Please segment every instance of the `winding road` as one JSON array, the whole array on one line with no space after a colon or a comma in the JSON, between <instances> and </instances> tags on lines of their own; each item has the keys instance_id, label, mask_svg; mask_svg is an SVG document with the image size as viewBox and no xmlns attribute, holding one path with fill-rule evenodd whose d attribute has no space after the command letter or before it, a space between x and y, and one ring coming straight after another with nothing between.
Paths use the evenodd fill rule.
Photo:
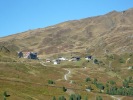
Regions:
<instances>
[{"instance_id":1,"label":"winding road","mask_svg":"<svg viewBox=\"0 0 133 100\"><path fill-rule=\"evenodd\" d=\"M67 81L68 80L68 76L69 78L71 74L71 70L67 69L63 69L68 71L68 73L64 75L64 79ZM70 83L72 83L72 80L70 80Z\"/></svg>"},{"instance_id":2,"label":"winding road","mask_svg":"<svg viewBox=\"0 0 133 100\"><path fill-rule=\"evenodd\" d=\"M68 69L63 69L68 71L68 73L64 75L64 79L67 80L68 80L68 78L71 73L72 72Z\"/></svg>"},{"instance_id":3,"label":"winding road","mask_svg":"<svg viewBox=\"0 0 133 100\"><path fill-rule=\"evenodd\" d=\"M68 76L69 78L71 74L71 70L67 69L63 69L69 72L65 74L64 77L65 80L68 81ZM69 95L74 94L76 93L71 89L67 89L67 92ZM71 79L69 83L70 83L71 85L72 81Z\"/></svg>"}]
</instances>

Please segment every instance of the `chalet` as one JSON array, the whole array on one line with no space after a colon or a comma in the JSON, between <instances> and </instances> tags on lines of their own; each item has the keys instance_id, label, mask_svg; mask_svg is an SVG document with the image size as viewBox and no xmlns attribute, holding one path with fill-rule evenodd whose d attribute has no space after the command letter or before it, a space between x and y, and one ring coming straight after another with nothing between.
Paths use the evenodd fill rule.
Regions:
<instances>
[{"instance_id":1,"label":"chalet","mask_svg":"<svg viewBox=\"0 0 133 100\"><path fill-rule=\"evenodd\" d=\"M54 66L55 65L60 64L60 60L58 59L54 60L53 61Z\"/></svg>"},{"instance_id":2,"label":"chalet","mask_svg":"<svg viewBox=\"0 0 133 100\"><path fill-rule=\"evenodd\" d=\"M62 57L58 57L58 60L63 61L68 60L66 58Z\"/></svg>"},{"instance_id":3,"label":"chalet","mask_svg":"<svg viewBox=\"0 0 133 100\"><path fill-rule=\"evenodd\" d=\"M23 52L23 56L24 58L28 58L28 57L30 53L31 52Z\"/></svg>"},{"instance_id":4,"label":"chalet","mask_svg":"<svg viewBox=\"0 0 133 100\"><path fill-rule=\"evenodd\" d=\"M73 57L69 60L72 61L79 61L80 59L80 57Z\"/></svg>"},{"instance_id":5,"label":"chalet","mask_svg":"<svg viewBox=\"0 0 133 100\"><path fill-rule=\"evenodd\" d=\"M39 59L37 57L37 53L31 52L30 52L28 56L28 59Z\"/></svg>"},{"instance_id":6,"label":"chalet","mask_svg":"<svg viewBox=\"0 0 133 100\"><path fill-rule=\"evenodd\" d=\"M84 58L87 60L92 60L92 56L88 56Z\"/></svg>"},{"instance_id":7,"label":"chalet","mask_svg":"<svg viewBox=\"0 0 133 100\"><path fill-rule=\"evenodd\" d=\"M50 59L46 59L47 64L48 63L52 61Z\"/></svg>"},{"instance_id":8,"label":"chalet","mask_svg":"<svg viewBox=\"0 0 133 100\"><path fill-rule=\"evenodd\" d=\"M18 57L21 58L21 57L31 59L38 59L37 54L38 53L30 52L18 52Z\"/></svg>"}]
</instances>

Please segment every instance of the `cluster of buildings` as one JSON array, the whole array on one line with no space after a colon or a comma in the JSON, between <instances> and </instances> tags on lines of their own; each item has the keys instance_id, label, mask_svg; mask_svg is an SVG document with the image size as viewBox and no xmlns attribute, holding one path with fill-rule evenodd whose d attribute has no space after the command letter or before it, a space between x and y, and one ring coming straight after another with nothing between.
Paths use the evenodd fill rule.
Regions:
<instances>
[{"instance_id":1,"label":"cluster of buildings","mask_svg":"<svg viewBox=\"0 0 133 100\"><path fill-rule=\"evenodd\" d=\"M79 57L72 57L69 59L68 59L64 57L58 57L58 58L53 60L49 59L46 59L46 63L54 62L53 63L54 65L59 64L60 64L61 61L80 61L81 58ZM84 58L89 61L90 60L92 60L92 56L88 56Z\"/></svg>"},{"instance_id":2,"label":"cluster of buildings","mask_svg":"<svg viewBox=\"0 0 133 100\"><path fill-rule=\"evenodd\" d=\"M54 65L62 63L60 62L62 61L80 61L81 58L79 57L72 57L69 59L68 59L64 57L58 57L58 58L53 60L49 59L45 59L47 60L44 62L48 63L52 62ZM33 59L38 59L37 54L36 52L24 52L20 51L19 53L18 51L18 58L22 58ZM89 61L90 60L92 60L92 56L86 56L85 59Z\"/></svg>"},{"instance_id":3,"label":"cluster of buildings","mask_svg":"<svg viewBox=\"0 0 133 100\"><path fill-rule=\"evenodd\" d=\"M18 57L21 58L34 59L38 59L37 54L36 52L24 52L20 51L22 52L18 52Z\"/></svg>"}]
</instances>

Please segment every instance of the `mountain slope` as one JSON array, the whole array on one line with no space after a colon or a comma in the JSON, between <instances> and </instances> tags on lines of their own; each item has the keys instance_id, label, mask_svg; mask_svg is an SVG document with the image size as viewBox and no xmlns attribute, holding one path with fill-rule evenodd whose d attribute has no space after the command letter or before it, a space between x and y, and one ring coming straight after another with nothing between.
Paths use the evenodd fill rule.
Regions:
<instances>
[{"instance_id":1,"label":"mountain slope","mask_svg":"<svg viewBox=\"0 0 133 100\"><path fill-rule=\"evenodd\" d=\"M0 45L3 46L13 48L17 51L21 50L24 51L36 51L40 53L38 54L51 54L58 53L63 52L61 53L78 52L82 52L80 53L89 52L94 53L95 55L99 54L103 54L107 50L112 53L119 53L132 52L133 44L133 18L132 20L133 13L133 9L131 9L121 12L113 11L105 15L88 18L77 20L69 21L52 26L44 28L42 28L34 30L29 30L25 32L9 36L2 38L0 38Z\"/></svg>"}]
</instances>

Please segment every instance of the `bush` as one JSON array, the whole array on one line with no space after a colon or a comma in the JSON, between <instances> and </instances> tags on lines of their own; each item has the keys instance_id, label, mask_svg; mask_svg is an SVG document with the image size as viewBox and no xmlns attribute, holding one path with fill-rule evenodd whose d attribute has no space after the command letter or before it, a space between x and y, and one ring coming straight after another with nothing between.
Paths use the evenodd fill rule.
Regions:
<instances>
[{"instance_id":1,"label":"bush","mask_svg":"<svg viewBox=\"0 0 133 100\"><path fill-rule=\"evenodd\" d=\"M127 87L129 87L129 83L126 81L123 82L123 87L129 88Z\"/></svg>"},{"instance_id":2,"label":"bush","mask_svg":"<svg viewBox=\"0 0 133 100\"><path fill-rule=\"evenodd\" d=\"M48 80L48 84L55 84L55 82L51 80Z\"/></svg>"},{"instance_id":3,"label":"bush","mask_svg":"<svg viewBox=\"0 0 133 100\"><path fill-rule=\"evenodd\" d=\"M97 96L96 99L97 100L103 100L101 96Z\"/></svg>"},{"instance_id":4,"label":"bush","mask_svg":"<svg viewBox=\"0 0 133 100\"><path fill-rule=\"evenodd\" d=\"M109 58L114 59L114 56L112 55L109 56L111 57Z\"/></svg>"},{"instance_id":5,"label":"bush","mask_svg":"<svg viewBox=\"0 0 133 100\"><path fill-rule=\"evenodd\" d=\"M6 91L3 93L4 99L5 100L7 100L5 99L11 95L8 95Z\"/></svg>"},{"instance_id":6,"label":"bush","mask_svg":"<svg viewBox=\"0 0 133 100\"><path fill-rule=\"evenodd\" d=\"M126 88L120 87L119 88L115 87L112 87L106 90L108 91L105 93L112 95L118 95L129 96L133 96L133 92L131 91L133 91L133 87Z\"/></svg>"},{"instance_id":7,"label":"bush","mask_svg":"<svg viewBox=\"0 0 133 100\"><path fill-rule=\"evenodd\" d=\"M59 97L59 100L65 100L67 99L63 96Z\"/></svg>"},{"instance_id":8,"label":"bush","mask_svg":"<svg viewBox=\"0 0 133 100\"><path fill-rule=\"evenodd\" d=\"M96 59L94 59L94 63L97 64L99 64L99 61Z\"/></svg>"},{"instance_id":9,"label":"bush","mask_svg":"<svg viewBox=\"0 0 133 100\"><path fill-rule=\"evenodd\" d=\"M56 97L54 95L53 100L56 100Z\"/></svg>"},{"instance_id":10,"label":"bush","mask_svg":"<svg viewBox=\"0 0 133 100\"><path fill-rule=\"evenodd\" d=\"M111 80L107 82L111 84L111 85L115 85L117 83L115 81Z\"/></svg>"},{"instance_id":11,"label":"bush","mask_svg":"<svg viewBox=\"0 0 133 100\"><path fill-rule=\"evenodd\" d=\"M125 62L124 59L120 58L119 61L120 63L124 63Z\"/></svg>"},{"instance_id":12,"label":"bush","mask_svg":"<svg viewBox=\"0 0 133 100\"><path fill-rule=\"evenodd\" d=\"M104 86L102 83L98 83L97 82L96 87L100 89L100 93L102 89L103 91L105 87Z\"/></svg>"},{"instance_id":13,"label":"bush","mask_svg":"<svg viewBox=\"0 0 133 100\"><path fill-rule=\"evenodd\" d=\"M66 91L68 90L64 87L62 88L65 93Z\"/></svg>"},{"instance_id":14,"label":"bush","mask_svg":"<svg viewBox=\"0 0 133 100\"><path fill-rule=\"evenodd\" d=\"M69 98L69 100L81 100L81 98L82 100L81 95L77 94L78 95L74 94L71 94Z\"/></svg>"},{"instance_id":15,"label":"bush","mask_svg":"<svg viewBox=\"0 0 133 100\"><path fill-rule=\"evenodd\" d=\"M86 82L91 81L91 80L88 76L86 79Z\"/></svg>"}]
</instances>

